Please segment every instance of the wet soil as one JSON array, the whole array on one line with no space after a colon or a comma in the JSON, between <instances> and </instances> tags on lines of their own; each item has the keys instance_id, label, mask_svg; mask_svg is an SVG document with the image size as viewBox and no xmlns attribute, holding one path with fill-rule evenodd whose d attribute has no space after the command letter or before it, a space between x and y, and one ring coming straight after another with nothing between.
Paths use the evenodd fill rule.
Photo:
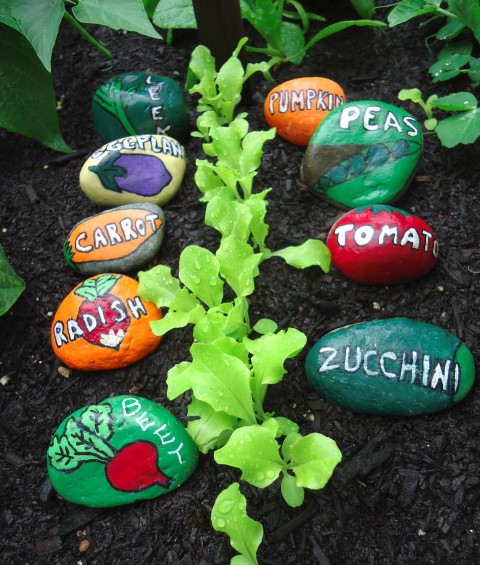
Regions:
<instances>
[{"instance_id":1,"label":"wet soil","mask_svg":"<svg viewBox=\"0 0 480 565\"><path fill-rule=\"evenodd\" d=\"M107 43L116 58L112 66L65 25L55 50L53 68L57 95L61 102L60 119L65 138L78 152L64 158L30 140L4 132L0 134L1 243L17 272L26 280L26 290L10 312L0 319L1 376L0 395L0 484L1 556L4 563L225 564L234 554L225 536L212 530L209 513L219 491L239 477L235 470L215 464L211 455L202 456L197 470L184 486L168 496L110 510L78 507L56 496L46 476L45 454L52 433L67 414L112 395L136 394L161 402L180 418L186 415L186 400L166 400L165 373L176 363L189 358L190 330L171 331L154 354L128 368L100 373L62 372L48 340L53 311L81 278L64 263L62 244L73 224L99 211L79 190L78 175L84 159L101 144L91 121L90 102L96 88L111 74L134 70L152 70L184 83L190 53L197 43L196 32L176 33L173 45L92 26L94 37ZM328 486L321 492L308 492L303 506L292 510L282 501L277 483L262 491L242 484L250 515L263 523L266 535L258 553L261 564L363 563L376 564L438 563L477 564L480 539L480 397L476 389L456 407L435 415L409 418L356 415L323 401L305 380L303 365L307 349L288 364L286 380L269 391L267 408L298 422L304 435L316 430L335 439L345 456ZM295 271L276 259L263 264L251 302L252 319L266 316L307 333L309 347L330 330L350 323L401 316L435 324L459 336L478 359L480 330L479 305L480 235L480 176L479 145L445 150L433 134L425 137L423 161L407 193L396 205L419 215L436 230L442 252L438 266L426 278L404 285L384 287L358 286L334 270L325 275L314 269ZM348 100L375 99L399 105L396 94L403 87L418 87L428 94L434 92L427 71L439 46L426 50L425 39L432 31L416 24L394 29L352 28L315 45L300 67L285 64L274 72L276 83L299 76L328 76L343 85ZM256 188L273 187L269 200L270 248L274 249L315 237L323 240L340 211L317 198L298 180L303 151L278 137L267 145ZM203 223L204 209L193 181L194 159L202 157L200 144L192 139L187 145L189 164L183 188L165 210L168 233L158 256L148 267L161 262L177 270L180 250L193 243L215 249L218 236ZM252 129L266 129L261 104L272 84L256 78L248 108ZM334 21L356 16L344 2L329 8L325 2L314 8ZM460 81L449 88L460 90L468 86ZM195 101L189 98L193 124ZM421 118L417 108L401 104ZM253 42L259 41L247 26Z\"/></svg>"}]
</instances>

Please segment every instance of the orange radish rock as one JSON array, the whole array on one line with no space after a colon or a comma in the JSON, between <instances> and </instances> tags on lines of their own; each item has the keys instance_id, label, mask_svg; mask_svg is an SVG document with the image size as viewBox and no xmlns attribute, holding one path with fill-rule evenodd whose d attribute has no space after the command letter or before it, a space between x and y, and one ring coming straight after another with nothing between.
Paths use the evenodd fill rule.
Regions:
<instances>
[{"instance_id":1,"label":"orange radish rock","mask_svg":"<svg viewBox=\"0 0 480 565\"><path fill-rule=\"evenodd\" d=\"M318 126L328 114L332 110L345 103L345 95L341 87L330 79L319 77L304 77L287 81L277 86L270 91L264 103L264 114L269 125L276 128L279 135L288 141L302 147L306 147Z\"/></svg>"},{"instance_id":2,"label":"orange radish rock","mask_svg":"<svg viewBox=\"0 0 480 565\"><path fill-rule=\"evenodd\" d=\"M116 369L129 365L141 359L153 351L161 341L161 337L155 336L150 329L150 322L162 319L162 312L154 304L142 301L138 294L138 281L126 276L117 274L103 274L88 279L76 286L61 303L55 315L51 330L51 341L54 352L64 364L75 369L89 371Z\"/></svg>"}]
</instances>

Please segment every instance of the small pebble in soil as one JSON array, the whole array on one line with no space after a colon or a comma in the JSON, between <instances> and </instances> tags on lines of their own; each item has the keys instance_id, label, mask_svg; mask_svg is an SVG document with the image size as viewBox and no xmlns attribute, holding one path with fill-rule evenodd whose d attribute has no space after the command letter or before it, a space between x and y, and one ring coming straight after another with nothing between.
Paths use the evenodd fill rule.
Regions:
<instances>
[{"instance_id":1,"label":"small pebble in soil","mask_svg":"<svg viewBox=\"0 0 480 565\"><path fill-rule=\"evenodd\" d=\"M264 102L264 113L267 123L271 126L276 128L278 134L286 140L299 146L306 147L318 126L332 110L345 103L345 95L341 87L335 82L327 78L317 77L304 77L287 81L273 88L268 94Z\"/></svg>"},{"instance_id":2,"label":"small pebble in soil","mask_svg":"<svg viewBox=\"0 0 480 565\"><path fill-rule=\"evenodd\" d=\"M332 227L327 238L327 246L331 253L332 265L347 277L358 283L380 285L406 283L427 275L433 268L438 260L439 248L436 236L431 227L419 217L411 215L400 209L384 205L372 205L353 209L338 219Z\"/></svg>"},{"instance_id":3,"label":"small pebble in soil","mask_svg":"<svg viewBox=\"0 0 480 565\"><path fill-rule=\"evenodd\" d=\"M198 461L198 449L184 427L167 409L151 400L134 396L123 395L105 399L98 404L79 409L65 419L57 429L50 443L47 453L47 469L52 485L60 495L71 502L92 507L110 507L132 503L137 500L154 498L173 491L185 482L195 469Z\"/></svg>"},{"instance_id":4,"label":"small pebble in soil","mask_svg":"<svg viewBox=\"0 0 480 565\"><path fill-rule=\"evenodd\" d=\"M177 193L183 180L186 166L185 148L176 140L168 136L147 134L118 139L104 145L93 153L85 162L80 172L80 187L91 201L103 207L112 207L129 204L149 202L161 206L169 202Z\"/></svg>"},{"instance_id":5,"label":"small pebble in soil","mask_svg":"<svg viewBox=\"0 0 480 565\"><path fill-rule=\"evenodd\" d=\"M74 226L64 243L64 255L68 264L83 274L88 275L99 274L105 272L118 272L122 273L134 270L152 260L158 252L164 238L165 224L164 214L161 208L151 203L132 204L114 208L85 219Z\"/></svg>"},{"instance_id":6,"label":"small pebble in soil","mask_svg":"<svg viewBox=\"0 0 480 565\"><path fill-rule=\"evenodd\" d=\"M94 125L103 143L130 135L143 134L165 134L181 141L186 140L190 130L190 122L188 109L183 91L176 81L164 76L142 72L128 72L113 76L96 90L92 103L92 112Z\"/></svg>"},{"instance_id":7,"label":"small pebble in soil","mask_svg":"<svg viewBox=\"0 0 480 565\"><path fill-rule=\"evenodd\" d=\"M138 294L139 283L132 278L119 274L102 274L87 279L76 286L62 301L53 319L51 330L51 341L54 352L65 365L74 369L89 371L115 369L127 366L143 358L156 349L162 338L151 333L150 322L162 319L162 312L154 304L143 301Z\"/></svg>"},{"instance_id":8,"label":"small pebble in soil","mask_svg":"<svg viewBox=\"0 0 480 565\"><path fill-rule=\"evenodd\" d=\"M324 399L354 412L361 413L393 415L417 415L433 413L446 409L461 401L471 389L475 378L474 360L470 351L457 337L437 326L404 318L394 318L361 323L342 327L327 334L317 342L309 352L306 359L306 372L308 380L320 393Z\"/></svg>"},{"instance_id":9,"label":"small pebble in soil","mask_svg":"<svg viewBox=\"0 0 480 565\"><path fill-rule=\"evenodd\" d=\"M422 151L422 138L421 127L415 118L404 110L389 104L377 101L360 101L348 103L330 112L315 132L305 152L301 168L301 176L304 183L323 199L339 207L350 208L371 204L387 204L398 200L407 188L419 163Z\"/></svg>"}]
</instances>

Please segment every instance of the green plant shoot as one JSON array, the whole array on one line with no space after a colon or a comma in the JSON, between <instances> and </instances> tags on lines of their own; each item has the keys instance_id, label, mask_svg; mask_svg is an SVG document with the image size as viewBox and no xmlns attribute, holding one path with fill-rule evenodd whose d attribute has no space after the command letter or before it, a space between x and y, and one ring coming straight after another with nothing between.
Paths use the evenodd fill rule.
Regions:
<instances>
[{"instance_id":1,"label":"green plant shoot","mask_svg":"<svg viewBox=\"0 0 480 565\"><path fill-rule=\"evenodd\" d=\"M322 241L308 240L301 245L273 251L267 247L268 225L265 220L269 189L256 192L254 183L266 143L273 139L276 131L251 132L246 113L235 116L234 111L241 98L242 84L254 71L268 72L268 65L263 63L243 68L237 54L246 40L242 40L230 59L217 72L210 51L201 45L194 50L190 66L190 92L199 95L197 134L205 140L203 147L208 159L197 159L196 182L206 206L205 223L218 231L220 242L216 253L194 245L187 246L180 255L177 278L167 266L160 265L139 274L141 298L168 310L163 319L150 324L155 335L163 335L174 328L192 325L194 342L190 349L191 361L185 361L168 370L167 397L173 399L191 390L188 431L204 454L213 449L216 462L240 468L242 479L259 488L264 488L281 478L281 491L287 503L295 507L302 503L305 489L323 488L341 459L341 454L334 441L317 433L302 437L297 424L263 408L269 386L282 382L286 372L285 363L296 356L306 345L306 335L294 328L280 329L273 320L263 319L251 324L248 300L255 288L255 281L263 261L277 257L300 269L317 266L328 272L331 255ZM230 535L231 544L240 553L231 563L257 564L256 552L263 535L263 527L246 516L246 502L234 483L220 494L212 512L213 527Z\"/></svg>"}]
</instances>

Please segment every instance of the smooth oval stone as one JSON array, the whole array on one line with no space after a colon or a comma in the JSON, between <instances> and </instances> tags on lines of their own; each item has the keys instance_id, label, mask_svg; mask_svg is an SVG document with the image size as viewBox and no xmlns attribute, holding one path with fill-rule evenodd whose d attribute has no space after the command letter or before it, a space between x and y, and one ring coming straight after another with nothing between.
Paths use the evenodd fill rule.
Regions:
<instances>
[{"instance_id":1,"label":"smooth oval stone","mask_svg":"<svg viewBox=\"0 0 480 565\"><path fill-rule=\"evenodd\" d=\"M60 424L52 438L47 453L47 469L52 485L62 497L71 502L92 507L111 507L131 503L137 500L154 498L171 492L183 484L195 469L198 461L198 450L194 442L181 424L167 409L148 399L127 395L108 398L95 405L80 409L69 416Z\"/></svg>"},{"instance_id":2,"label":"smooth oval stone","mask_svg":"<svg viewBox=\"0 0 480 565\"><path fill-rule=\"evenodd\" d=\"M76 224L64 242L64 255L68 264L83 274L90 275L98 274L110 271L123 273L140 267L151 260L158 252L163 241L165 229L165 220L163 210L154 204L146 203L127 205L115 208L87 218Z\"/></svg>"},{"instance_id":3,"label":"smooth oval stone","mask_svg":"<svg viewBox=\"0 0 480 565\"><path fill-rule=\"evenodd\" d=\"M396 284L405 283L423 277L431 271L437 262L439 251L437 237L431 227L419 217L413 216L402 210L384 205L372 205L351 210L338 219L332 227L327 238L327 246L330 251L333 265L347 277L358 283L367 284Z\"/></svg>"},{"instance_id":4,"label":"smooth oval stone","mask_svg":"<svg viewBox=\"0 0 480 565\"><path fill-rule=\"evenodd\" d=\"M143 301L138 294L138 282L128 276L117 274L102 274L85 280L76 286L62 301L54 317L51 330L51 341L54 352L65 365L78 370L91 371L121 368L138 361L153 351L161 341L161 337L155 336L150 329L150 322L162 319L162 312L152 303Z\"/></svg>"},{"instance_id":5,"label":"smooth oval stone","mask_svg":"<svg viewBox=\"0 0 480 565\"><path fill-rule=\"evenodd\" d=\"M317 127L332 110L345 103L345 95L341 87L335 82L329 79L320 77L304 77L287 81L273 88L266 97L264 104L264 113L267 123L271 126L276 128L278 134L290 142L303 147L307 146Z\"/></svg>"},{"instance_id":6,"label":"smooth oval stone","mask_svg":"<svg viewBox=\"0 0 480 565\"><path fill-rule=\"evenodd\" d=\"M376 414L401 415L417 415L433 413L446 409L462 400L472 388L475 376L474 358L468 348L454 335L434 325L403 318L394 318L361 323L340 328L329 333L319 340L309 352L306 359L306 372L308 380L326 400L354 412Z\"/></svg>"},{"instance_id":7,"label":"smooth oval stone","mask_svg":"<svg viewBox=\"0 0 480 565\"><path fill-rule=\"evenodd\" d=\"M185 148L173 138L161 135L139 135L116 140L106 144L94 152L86 161L81 169L79 181L82 190L91 201L103 207L111 207L128 204L149 202L161 206L169 202L179 190L186 170Z\"/></svg>"},{"instance_id":8,"label":"smooth oval stone","mask_svg":"<svg viewBox=\"0 0 480 565\"><path fill-rule=\"evenodd\" d=\"M92 103L92 110L94 125L103 143L128 136L139 134L157 134L170 136L181 141L185 141L190 130L189 114L183 90L174 80L160 75L141 72L128 72L113 76L96 91Z\"/></svg>"},{"instance_id":9,"label":"smooth oval stone","mask_svg":"<svg viewBox=\"0 0 480 565\"><path fill-rule=\"evenodd\" d=\"M422 135L420 126L415 118L405 111L392 105L376 101L361 101L348 103L332 111L319 126L313 136L306 150L301 167L302 181L324 200L344 208L353 208L370 204L387 204L398 200L407 188L419 163L422 151Z\"/></svg>"}]
</instances>

